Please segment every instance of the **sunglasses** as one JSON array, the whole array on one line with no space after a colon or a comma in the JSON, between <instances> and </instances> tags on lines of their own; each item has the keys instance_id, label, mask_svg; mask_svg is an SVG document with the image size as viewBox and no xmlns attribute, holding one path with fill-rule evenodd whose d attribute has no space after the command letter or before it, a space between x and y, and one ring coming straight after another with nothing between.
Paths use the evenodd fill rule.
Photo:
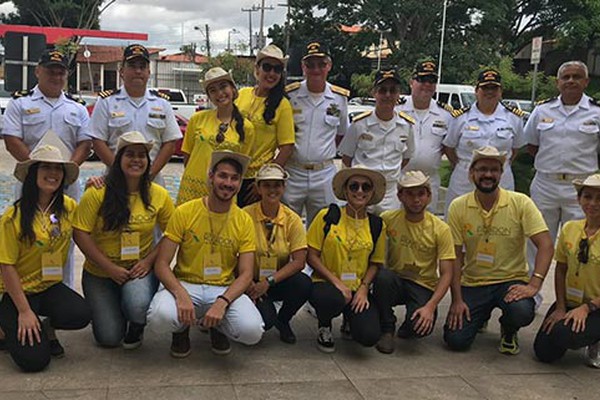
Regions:
<instances>
[{"instance_id":1,"label":"sunglasses","mask_svg":"<svg viewBox=\"0 0 600 400\"><path fill-rule=\"evenodd\" d=\"M582 238L579 243L579 248L577 256L578 261L583 264L587 264L589 260L589 243L588 238Z\"/></svg>"},{"instance_id":2,"label":"sunglasses","mask_svg":"<svg viewBox=\"0 0 600 400\"><path fill-rule=\"evenodd\" d=\"M272 71L273 71L278 74L280 74L282 73L284 69L282 65L274 65L267 63L261 63L260 67L264 72L268 73Z\"/></svg>"},{"instance_id":3,"label":"sunglasses","mask_svg":"<svg viewBox=\"0 0 600 400\"><path fill-rule=\"evenodd\" d=\"M229 124L227 123L221 123L219 126L217 135L216 135L215 139L217 143L217 144L221 144L225 139L225 133L228 129L229 128Z\"/></svg>"},{"instance_id":4,"label":"sunglasses","mask_svg":"<svg viewBox=\"0 0 600 400\"><path fill-rule=\"evenodd\" d=\"M304 65L309 69L314 69L318 68L323 69L327 66L327 62L323 61L309 60L308 61L304 61Z\"/></svg>"},{"instance_id":5,"label":"sunglasses","mask_svg":"<svg viewBox=\"0 0 600 400\"><path fill-rule=\"evenodd\" d=\"M437 83L437 77L429 75L427 76L417 76L415 80L420 83L429 83L433 84Z\"/></svg>"},{"instance_id":6,"label":"sunglasses","mask_svg":"<svg viewBox=\"0 0 600 400\"><path fill-rule=\"evenodd\" d=\"M360 188L365 193L371 192L373 190L373 186L371 183L367 182L363 182L362 184L358 182L352 182L348 184L348 188L351 192L355 193L359 191Z\"/></svg>"}]
</instances>

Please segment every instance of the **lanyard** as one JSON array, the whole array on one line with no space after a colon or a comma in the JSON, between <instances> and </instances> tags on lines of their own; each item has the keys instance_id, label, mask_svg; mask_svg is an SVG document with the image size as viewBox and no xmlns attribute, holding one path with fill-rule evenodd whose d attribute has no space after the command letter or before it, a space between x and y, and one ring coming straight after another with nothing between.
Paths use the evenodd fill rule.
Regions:
<instances>
[{"instance_id":1,"label":"lanyard","mask_svg":"<svg viewBox=\"0 0 600 400\"><path fill-rule=\"evenodd\" d=\"M56 199L55 195L48 206L43 210L37 204L37 208L40 214L40 222L43 231L47 233L49 237L49 246L52 250L54 242L56 238L60 237L60 222L54 213L50 214L49 215L49 211L53 205Z\"/></svg>"},{"instance_id":2,"label":"lanyard","mask_svg":"<svg viewBox=\"0 0 600 400\"><path fill-rule=\"evenodd\" d=\"M211 216L211 212L208 205L208 201L206 197L204 200L204 205L205 205L208 212L208 216L210 232L212 237L211 240L211 253L215 253L215 244L216 238L218 238L227 224L229 217L229 210L226 214L226 218L224 222L221 226L219 230L215 235L213 227L213 222Z\"/></svg>"}]
</instances>

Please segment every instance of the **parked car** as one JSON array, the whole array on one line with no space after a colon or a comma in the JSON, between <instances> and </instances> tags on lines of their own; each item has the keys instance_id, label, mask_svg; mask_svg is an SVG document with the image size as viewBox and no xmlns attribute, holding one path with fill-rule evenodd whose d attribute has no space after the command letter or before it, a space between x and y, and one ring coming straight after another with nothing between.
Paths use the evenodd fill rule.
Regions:
<instances>
[{"instance_id":1,"label":"parked car","mask_svg":"<svg viewBox=\"0 0 600 400\"><path fill-rule=\"evenodd\" d=\"M523 118L526 123L535 105L529 100L519 99L501 99L502 103L510 107L516 108L524 113L524 117Z\"/></svg>"},{"instance_id":2,"label":"parked car","mask_svg":"<svg viewBox=\"0 0 600 400\"><path fill-rule=\"evenodd\" d=\"M362 105L352 104L348 104L348 114L349 122L351 123L354 117L358 116L366 111L371 111L375 109L374 105L367 105L369 104Z\"/></svg>"},{"instance_id":3,"label":"parked car","mask_svg":"<svg viewBox=\"0 0 600 400\"><path fill-rule=\"evenodd\" d=\"M434 99L448 104L455 109L458 109L470 106L476 102L475 92L475 88L469 85L451 84L439 84L437 87L437 92L434 96Z\"/></svg>"},{"instance_id":4,"label":"parked car","mask_svg":"<svg viewBox=\"0 0 600 400\"><path fill-rule=\"evenodd\" d=\"M172 88L166 88L161 87L157 88L150 88L150 90L155 90L161 93L165 94L169 96L169 101L172 106L174 111L182 116L187 119L191 118L192 114L200 109L197 104L189 104L187 97L184 92L180 89Z\"/></svg>"}]
</instances>

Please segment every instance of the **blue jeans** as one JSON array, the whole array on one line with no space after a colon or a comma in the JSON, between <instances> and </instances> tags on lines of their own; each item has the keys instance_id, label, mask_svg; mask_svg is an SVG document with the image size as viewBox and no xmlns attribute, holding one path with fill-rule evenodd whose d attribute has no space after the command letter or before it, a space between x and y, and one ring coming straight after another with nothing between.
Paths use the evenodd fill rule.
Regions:
<instances>
[{"instance_id":1,"label":"blue jeans","mask_svg":"<svg viewBox=\"0 0 600 400\"><path fill-rule=\"evenodd\" d=\"M508 303L503 300L509 287L516 284L526 284L521 281L510 281L501 283L476 287L461 287L462 296L470 311L471 321L463 320L462 329L450 330L447 323L444 327L444 340L452 350L465 350L469 348L475 339L477 332L490 317L494 308L500 308L502 312L500 323L505 332L512 333L517 332L519 328L529 325L533 321L535 314L534 309L535 303L532 297Z\"/></svg>"},{"instance_id":2,"label":"blue jeans","mask_svg":"<svg viewBox=\"0 0 600 400\"><path fill-rule=\"evenodd\" d=\"M83 273L82 284L85 297L92 311L92 323L94 338L100 346L113 347L119 346L125 334L128 322L142 325L146 325L146 316L149 305L158 287L158 281L152 271L144 278L131 280L121 286L109 278L98 277L84 270Z\"/></svg>"}]
</instances>

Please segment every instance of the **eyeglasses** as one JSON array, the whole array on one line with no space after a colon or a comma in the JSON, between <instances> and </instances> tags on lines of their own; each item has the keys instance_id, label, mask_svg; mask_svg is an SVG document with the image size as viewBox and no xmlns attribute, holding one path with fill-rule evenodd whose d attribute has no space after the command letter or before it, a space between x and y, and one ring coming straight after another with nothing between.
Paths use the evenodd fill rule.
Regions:
<instances>
[{"instance_id":1,"label":"eyeglasses","mask_svg":"<svg viewBox=\"0 0 600 400\"><path fill-rule=\"evenodd\" d=\"M267 73L273 71L278 74L280 74L283 72L283 68L284 69L282 65L273 65L265 62L260 64L260 66L263 71Z\"/></svg>"},{"instance_id":2,"label":"eyeglasses","mask_svg":"<svg viewBox=\"0 0 600 400\"><path fill-rule=\"evenodd\" d=\"M418 82L421 83L429 83L433 84L437 83L438 78L432 75L428 75L426 76L418 76L414 79Z\"/></svg>"},{"instance_id":3,"label":"eyeglasses","mask_svg":"<svg viewBox=\"0 0 600 400\"><path fill-rule=\"evenodd\" d=\"M328 63L326 61L308 60L306 61L304 61L304 65L309 69L314 69L318 68L323 69L327 66Z\"/></svg>"},{"instance_id":4,"label":"eyeglasses","mask_svg":"<svg viewBox=\"0 0 600 400\"><path fill-rule=\"evenodd\" d=\"M501 168L493 168L481 167L477 167L479 168L474 168L474 171L481 174L485 174L489 173L494 174L499 174L502 172Z\"/></svg>"},{"instance_id":5,"label":"eyeglasses","mask_svg":"<svg viewBox=\"0 0 600 400\"><path fill-rule=\"evenodd\" d=\"M218 132L215 138L217 144L221 144L225 139L225 133L228 129L229 128L229 124L227 123L221 123L219 126Z\"/></svg>"},{"instance_id":6,"label":"eyeglasses","mask_svg":"<svg viewBox=\"0 0 600 400\"><path fill-rule=\"evenodd\" d=\"M583 264L587 264L589 260L589 243L588 238L582 238L579 243L579 248L577 256L578 261Z\"/></svg>"},{"instance_id":7,"label":"eyeglasses","mask_svg":"<svg viewBox=\"0 0 600 400\"><path fill-rule=\"evenodd\" d=\"M367 182L360 183L358 182L352 182L348 184L348 188L351 192L355 193L359 191L361 188L363 192L368 193L366 192L370 192L373 190L373 186L371 183Z\"/></svg>"},{"instance_id":8,"label":"eyeglasses","mask_svg":"<svg viewBox=\"0 0 600 400\"><path fill-rule=\"evenodd\" d=\"M376 88L376 92L381 95L385 95L389 94L394 95L400 93L400 88L396 86L387 87L385 86L379 86Z\"/></svg>"}]
</instances>

